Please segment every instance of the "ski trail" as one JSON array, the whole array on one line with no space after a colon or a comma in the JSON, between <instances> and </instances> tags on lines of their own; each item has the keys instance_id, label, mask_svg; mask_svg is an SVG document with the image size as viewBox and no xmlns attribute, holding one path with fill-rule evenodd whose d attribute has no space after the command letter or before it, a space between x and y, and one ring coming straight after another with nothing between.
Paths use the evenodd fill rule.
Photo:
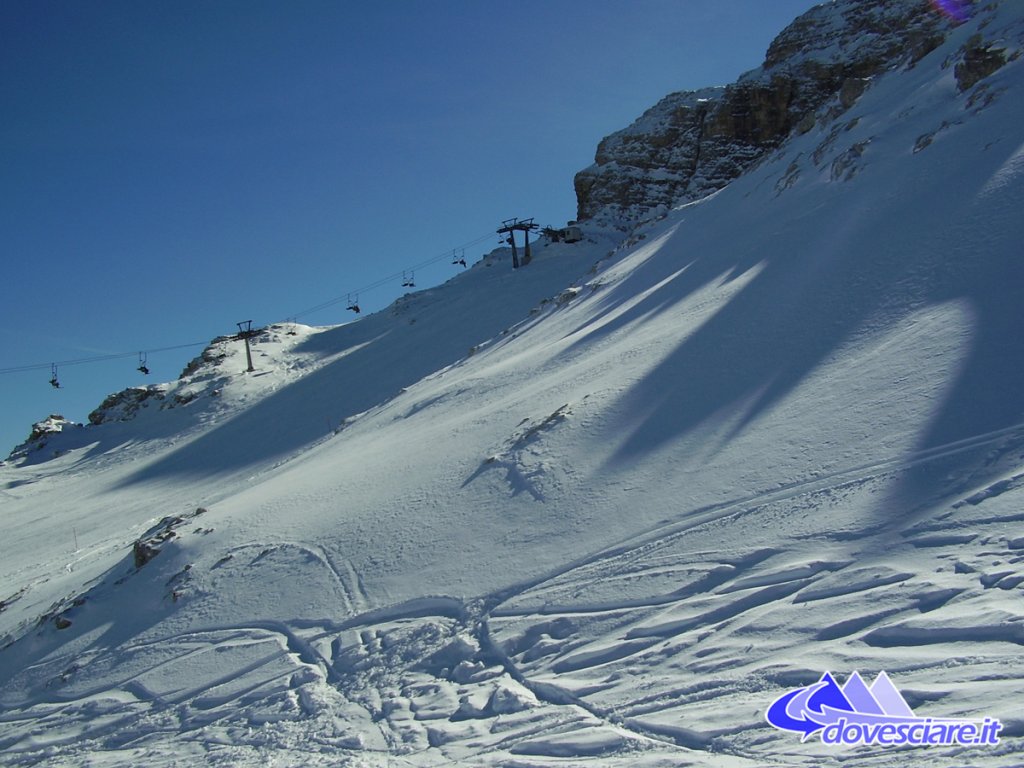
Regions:
<instances>
[{"instance_id":1,"label":"ski trail","mask_svg":"<svg viewBox=\"0 0 1024 768\"><path fill-rule=\"evenodd\" d=\"M358 614L368 610L369 603L362 582L361 578L350 561L346 558L337 556L320 546L310 548L333 574L346 599L347 604L346 608L349 614Z\"/></svg>"},{"instance_id":2,"label":"ski trail","mask_svg":"<svg viewBox=\"0 0 1024 768\"><path fill-rule=\"evenodd\" d=\"M361 577L349 559L343 559L343 566L345 570L351 603L354 613L362 613L369 609L370 603Z\"/></svg>"},{"instance_id":3,"label":"ski trail","mask_svg":"<svg viewBox=\"0 0 1024 768\"><path fill-rule=\"evenodd\" d=\"M477 625L478 637L483 651L498 660L508 675L533 693L539 701L555 706L576 708L589 715L602 725L624 730L641 742L655 742L674 751L683 751L689 754L693 751L707 751L708 745L701 740L688 738L678 732L658 732L628 718L623 717L614 710L596 705L566 688L549 682L536 681L527 676L492 637L486 616ZM509 737L508 743L521 743L542 733L552 731L551 727L538 732L527 734L521 732ZM569 729L573 724L562 721L552 727L559 729ZM725 750L726 753L733 754L732 750ZM594 727L592 723L585 727Z\"/></svg>"},{"instance_id":4,"label":"ski trail","mask_svg":"<svg viewBox=\"0 0 1024 768\"><path fill-rule=\"evenodd\" d=\"M513 678L546 704L578 708L604 723L675 748L708 752L712 739L706 732L658 722L658 713L693 705L687 688L679 696L663 691L646 698L650 703L645 709L644 698L612 704L591 692L606 687L596 683L618 670L646 669L671 641L684 648L694 641L676 637L710 627L726 630L723 639L707 650L727 654L736 647L729 628L735 620L763 622L780 602L813 587L822 577L851 565L850 560L804 562L748 576L749 569L783 550L756 551L720 569L713 568L682 589L652 596L574 605L570 599L521 608L504 604L551 581L564 580L560 588L572 592L572 584L637 573L632 565L642 560L658 571L655 552L668 549L696 528L750 513L773 503L862 483L969 450L975 450L1021 434L1023 425L1019 424L897 457L852 465L818 477L706 507L677 520L658 525L539 578L528 580L482 599L485 609L479 620L481 644ZM938 590L926 580L906 596L907 604L889 608L842 633L847 622L819 628L819 640L827 641L866 631L873 625L934 610L961 590ZM938 631L901 626L873 630L865 639L869 646L883 647L964 640L973 628ZM551 630L551 615L572 621L576 619L607 621L604 629L570 629L569 640L556 643L546 638L532 653L539 637L566 637ZM902 584L912 574L895 572L863 577L854 593L871 594L871 590ZM651 614L628 618L629 613L684 604L697 594L707 594L710 600L662 617ZM528 620L501 630L506 647L491 634L491 619ZM737 743L725 751L739 759L755 759L756 752ZM1012 479L971 497L981 501L1013 483ZM990 631L992 639L1021 642L1018 635L1008 636L1001 626ZM935 539L933 546L957 545L964 536ZM838 588L823 585L819 597L830 597ZM577 692L554 682L566 675ZM736 683L725 683L728 695L736 695ZM583 569L592 572L574 580L570 574ZM874 529L866 531L858 539L877 533ZM524 641L514 640L525 630Z\"/></svg>"},{"instance_id":5,"label":"ski trail","mask_svg":"<svg viewBox=\"0 0 1024 768\"><path fill-rule=\"evenodd\" d=\"M646 556L673 543L681 536L699 527L745 513L752 508L795 498L801 495L835 489L901 471L912 467L998 442L1010 436L1024 435L1024 422L1001 429L980 434L898 457L855 465L807 480L795 481L771 490L746 495L683 513L676 521L655 525L616 544L573 561L544 575L513 585L486 598L492 616L510 615L500 609L500 605L542 584L581 568L618 558Z\"/></svg>"}]
</instances>

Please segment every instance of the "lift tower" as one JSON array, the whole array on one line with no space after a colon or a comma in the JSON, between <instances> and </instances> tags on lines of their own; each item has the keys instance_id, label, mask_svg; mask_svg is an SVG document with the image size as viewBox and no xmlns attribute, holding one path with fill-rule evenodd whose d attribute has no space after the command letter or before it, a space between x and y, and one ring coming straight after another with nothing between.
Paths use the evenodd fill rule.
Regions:
<instances>
[{"instance_id":1,"label":"lift tower","mask_svg":"<svg viewBox=\"0 0 1024 768\"><path fill-rule=\"evenodd\" d=\"M529 240L529 233L539 228L532 218L521 220L515 218L503 221L502 225L496 233L507 235L505 241L512 246L513 268L517 269L530 263L532 259ZM515 231L524 231L525 247L523 260L520 264L515 238Z\"/></svg>"},{"instance_id":2,"label":"lift tower","mask_svg":"<svg viewBox=\"0 0 1024 768\"><path fill-rule=\"evenodd\" d=\"M248 365L247 372L252 372L255 370L253 365L249 341L250 338L259 334L260 330L251 328L252 320L237 322L239 328L239 332L235 337L236 339L243 340L245 344Z\"/></svg>"}]
</instances>

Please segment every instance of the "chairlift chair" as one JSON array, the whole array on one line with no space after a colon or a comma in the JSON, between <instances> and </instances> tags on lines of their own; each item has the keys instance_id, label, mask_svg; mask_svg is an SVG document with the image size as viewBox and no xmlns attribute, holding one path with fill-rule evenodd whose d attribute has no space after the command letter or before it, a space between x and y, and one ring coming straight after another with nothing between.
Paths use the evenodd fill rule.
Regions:
<instances>
[{"instance_id":1,"label":"chairlift chair","mask_svg":"<svg viewBox=\"0 0 1024 768\"><path fill-rule=\"evenodd\" d=\"M49 382L53 388L61 388L58 377L57 372L57 368L55 364L52 364L52 374L51 378Z\"/></svg>"},{"instance_id":2,"label":"chairlift chair","mask_svg":"<svg viewBox=\"0 0 1024 768\"><path fill-rule=\"evenodd\" d=\"M402 287L415 287L414 278L414 272L410 272L409 277L406 277L405 271L403 271L403 278Z\"/></svg>"},{"instance_id":3,"label":"chairlift chair","mask_svg":"<svg viewBox=\"0 0 1024 768\"><path fill-rule=\"evenodd\" d=\"M361 313L361 310L358 304L358 295L357 293L354 301L349 294L347 304L347 310L352 311L357 314Z\"/></svg>"},{"instance_id":4,"label":"chairlift chair","mask_svg":"<svg viewBox=\"0 0 1024 768\"><path fill-rule=\"evenodd\" d=\"M145 375L147 375L151 372L146 364L147 360L147 354L144 352L139 352L139 364L137 368L138 371Z\"/></svg>"}]
</instances>

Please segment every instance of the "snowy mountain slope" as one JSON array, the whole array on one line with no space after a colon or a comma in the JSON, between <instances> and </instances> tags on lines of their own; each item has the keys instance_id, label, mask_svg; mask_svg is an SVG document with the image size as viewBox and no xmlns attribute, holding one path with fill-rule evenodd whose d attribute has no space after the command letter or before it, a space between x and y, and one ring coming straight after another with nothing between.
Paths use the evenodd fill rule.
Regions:
<instances>
[{"instance_id":1,"label":"snowy mountain slope","mask_svg":"<svg viewBox=\"0 0 1024 768\"><path fill-rule=\"evenodd\" d=\"M879 76L837 124L826 117L722 191L646 226L611 254L608 242L549 247L524 270L481 264L441 288L412 295L384 313L329 330L280 325L255 343L257 374L244 374L239 342L214 345L226 354L166 390L199 395L173 409L151 404L129 420L67 431L30 459L0 468L4 541L0 626L12 641L0 653L0 749L6 763L468 765L907 765L1020 763L1024 560L1024 337L1019 304L1024 101L1019 60L1024 24L1019 5L991 5L915 66ZM768 727L763 712L785 690L815 681L824 672L888 672L918 715L1001 718L1005 727L998 747L835 750ZM1007 49L1008 64L961 94L953 66L978 29Z\"/></svg>"},{"instance_id":2,"label":"snowy mountain slope","mask_svg":"<svg viewBox=\"0 0 1024 768\"><path fill-rule=\"evenodd\" d=\"M7 470L5 498L13 509L24 508L31 520L38 508L72 502L67 513L53 519L46 536L70 546L77 531L85 551L93 531L103 531L110 489L141 487L137 513L126 536L137 536L165 515L192 511L252 483L252 479L338 433L347 422L373 404L389 401L406 385L470 353L474 343L488 340L543 301L550 285L562 286L594 263L593 251L554 244L540 250L530 270L512 272L506 250L496 251L444 286L404 297L387 310L353 324L318 330L289 323L272 326L251 341L256 372L247 375L243 343L228 337L215 340L177 382L116 394L91 416L96 425L70 427L14 451L18 460ZM30 617L43 606L22 598L18 607ZM13 605L0 619L7 632L17 611ZM24 549L28 568L41 566L31 547ZM74 500L64 498L69 479L79 483ZM88 479L100 480L96 494L88 492ZM122 510L112 509L113 520L124 523Z\"/></svg>"}]
</instances>

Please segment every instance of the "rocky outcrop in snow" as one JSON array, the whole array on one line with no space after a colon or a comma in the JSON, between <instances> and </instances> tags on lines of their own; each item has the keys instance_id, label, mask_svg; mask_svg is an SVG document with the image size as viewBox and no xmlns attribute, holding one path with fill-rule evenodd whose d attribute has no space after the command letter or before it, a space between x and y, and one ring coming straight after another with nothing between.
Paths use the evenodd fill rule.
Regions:
<instances>
[{"instance_id":1,"label":"rocky outcrop in snow","mask_svg":"<svg viewBox=\"0 0 1024 768\"><path fill-rule=\"evenodd\" d=\"M58 414L52 414L47 418L34 424L29 437L22 443L14 448L9 455L8 460L15 460L45 448L51 438L69 428L78 428L83 425L69 420Z\"/></svg>"},{"instance_id":2,"label":"rocky outcrop in snow","mask_svg":"<svg viewBox=\"0 0 1024 768\"><path fill-rule=\"evenodd\" d=\"M156 405L160 410L188 404L204 395L216 396L226 381L225 373L221 369L222 363L228 357L227 346L235 337L222 336L214 338L200 355L189 361L176 382L139 387L133 387L108 395L100 405L89 414L89 422L93 425L133 420L141 410Z\"/></svg>"},{"instance_id":3,"label":"rocky outcrop in snow","mask_svg":"<svg viewBox=\"0 0 1024 768\"><path fill-rule=\"evenodd\" d=\"M1004 48L987 42L978 33L971 38L961 51L960 59L956 65L954 70L959 90L964 91L968 90L981 80L995 72L1007 63L1008 59Z\"/></svg>"},{"instance_id":4,"label":"rocky outcrop in snow","mask_svg":"<svg viewBox=\"0 0 1024 768\"><path fill-rule=\"evenodd\" d=\"M870 78L896 65L911 66L942 43L954 21L939 14L928 0L892 0L870 3L859 0L839 0L819 5L796 19L771 43L762 67L743 75L734 85L675 93L664 98L630 126L601 140L593 165L575 175L579 219L634 221L656 215L675 205L704 196L726 185L766 152L780 145L793 130L807 131L815 124L816 112L824 108L826 118L834 118L850 107L865 89Z\"/></svg>"},{"instance_id":5,"label":"rocky outcrop in snow","mask_svg":"<svg viewBox=\"0 0 1024 768\"><path fill-rule=\"evenodd\" d=\"M89 423L95 425L116 421L126 421L134 418L139 409L145 407L151 401L156 402L163 401L166 394L165 387L158 385L144 387L131 387L119 392L108 395L99 406L89 414Z\"/></svg>"}]
</instances>

